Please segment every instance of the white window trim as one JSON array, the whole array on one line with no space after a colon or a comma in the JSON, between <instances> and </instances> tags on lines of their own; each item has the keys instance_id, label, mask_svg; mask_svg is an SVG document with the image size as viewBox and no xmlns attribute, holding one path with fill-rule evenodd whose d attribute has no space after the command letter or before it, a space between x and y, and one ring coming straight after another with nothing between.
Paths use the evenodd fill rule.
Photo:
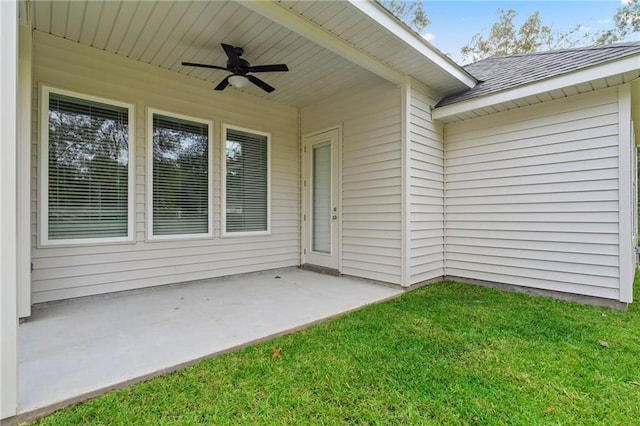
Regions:
<instances>
[{"instance_id":1,"label":"white window trim","mask_svg":"<svg viewBox=\"0 0 640 426\"><path fill-rule=\"evenodd\" d=\"M40 100L40 181L39 185L40 199L40 214L39 218L40 230L40 247L53 246L61 246L95 244L128 243L136 242L134 229L135 221L135 126L135 108L134 104L122 102L42 85ZM48 236L48 183L49 137L48 133L49 99L50 93L58 94L120 107L128 108L128 203L127 237L82 238L50 240Z\"/></svg>"},{"instance_id":2,"label":"white window trim","mask_svg":"<svg viewBox=\"0 0 640 426\"><path fill-rule=\"evenodd\" d=\"M213 121L174 113L154 108L147 108L147 148L146 152L147 160L146 186L147 200L146 216L147 218L147 241L156 241L179 240L213 238L213 187L212 183L213 175L213 132ZM208 188L207 192L208 196L208 233L190 234L153 235L153 114L157 114L184 120L205 124L208 126Z\"/></svg>"},{"instance_id":3,"label":"white window trim","mask_svg":"<svg viewBox=\"0 0 640 426\"><path fill-rule=\"evenodd\" d=\"M223 123L222 125L221 150L221 229L221 237L226 238L271 235L271 152L271 135L270 133ZM267 137L267 229L263 231L231 232L226 232L226 155L227 129L237 130Z\"/></svg>"}]
</instances>

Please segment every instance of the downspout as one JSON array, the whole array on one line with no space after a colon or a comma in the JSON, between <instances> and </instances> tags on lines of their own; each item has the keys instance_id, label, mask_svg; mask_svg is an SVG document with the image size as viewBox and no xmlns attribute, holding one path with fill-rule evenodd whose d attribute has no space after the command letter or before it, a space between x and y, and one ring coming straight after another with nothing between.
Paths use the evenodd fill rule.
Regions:
<instances>
[{"instance_id":1,"label":"downspout","mask_svg":"<svg viewBox=\"0 0 640 426\"><path fill-rule=\"evenodd\" d=\"M303 208L304 210L303 201L303 192L304 190L302 186L302 164L303 160L302 141L302 117L301 108L297 108L297 136L298 142L297 146L298 152L298 210L298 265L303 264L303 249L304 245L303 240L304 231L303 228L304 224L302 220Z\"/></svg>"},{"instance_id":2,"label":"downspout","mask_svg":"<svg viewBox=\"0 0 640 426\"><path fill-rule=\"evenodd\" d=\"M400 261L401 265L401 270L400 285L407 287L411 285L411 243L410 232L411 226L410 183L410 132L411 84L410 77L405 75L403 83L401 87L401 257Z\"/></svg>"},{"instance_id":3,"label":"downspout","mask_svg":"<svg viewBox=\"0 0 640 426\"><path fill-rule=\"evenodd\" d=\"M632 232L632 214L633 210L632 201L633 197L632 190L632 179L631 150L635 148L631 147L631 88L629 83L618 86L618 152L619 170L618 184L619 194L618 198L619 254L619 298L621 302L631 303L633 299L634 257L635 257Z\"/></svg>"},{"instance_id":4,"label":"downspout","mask_svg":"<svg viewBox=\"0 0 640 426\"><path fill-rule=\"evenodd\" d=\"M447 269L447 236L448 232L447 209L448 202L447 201L447 193L448 195L447 186L448 181L447 170L447 125L445 122L442 126L443 150L443 277L445 280L448 274Z\"/></svg>"}]
</instances>

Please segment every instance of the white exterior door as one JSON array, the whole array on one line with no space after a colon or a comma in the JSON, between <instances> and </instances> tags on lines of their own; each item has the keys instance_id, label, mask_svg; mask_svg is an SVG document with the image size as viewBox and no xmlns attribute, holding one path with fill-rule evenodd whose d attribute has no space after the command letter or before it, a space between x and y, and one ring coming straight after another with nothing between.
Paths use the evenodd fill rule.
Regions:
<instances>
[{"instance_id":1,"label":"white exterior door","mask_svg":"<svg viewBox=\"0 0 640 426\"><path fill-rule=\"evenodd\" d=\"M303 179L304 201L303 218L304 239L302 259L303 263L332 269L339 270L340 258L339 250L340 206L340 132L338 128L322 133L306 137L304 143L304 160Z\"/></svg>"}]
</instances>

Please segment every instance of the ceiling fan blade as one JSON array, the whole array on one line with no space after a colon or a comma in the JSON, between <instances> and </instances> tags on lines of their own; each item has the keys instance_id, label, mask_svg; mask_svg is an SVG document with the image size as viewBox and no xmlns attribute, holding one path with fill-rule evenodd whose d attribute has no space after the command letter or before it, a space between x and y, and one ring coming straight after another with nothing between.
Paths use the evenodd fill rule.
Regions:
<instances>
[{"instance_id":1,"label":"ceiling fan blade","mask_svg":"<svg viewBox=\"0 0 640 426\"><path fill-rule=\"evenodd\" d=\"M239 62L239 56L233 46L223 43L221 43L221 45L229 59L233 62Z\"/></svg>"},{"instance_id":2,"label":"ceiling fan blade","mask_svg":"<svg viewBox=\"0 0 640 426\"><path fill-rule=\"evenodd\" d=\"M246 76L251 82L265 91L269 93L273 92L276 89L274 88L265 82L256 77L252 75L246 75Z\"/></svg>"},{"instance_id":3,"label":"ceiling fan blade","mask_svg":"<svg viewBox=\"0 0 640 426\"><path fill-rule=\"evenodd\" d=\"M225 70L226 72L227 69L223 67L212 65L195 63L187 62L182 62L181 64L184 66L188 66L206 68L214 69Z\"/></svg>"},{"instance_id":4,"label":"ceiling fan blade","mask_svg":"<svg viewBox=\"0 0 640 426\"><path fill-rule=\"evenodd\" d=\"M216 86L214 90L218 90L219 91L224 90L229 84L229 80L228 82L229 77L226 77Z\"/></svg>"},{"instance_id":5,"label":"ceiling fan blade","mask_svg":"<svg viewBox=\"0 0 640 426\"><path fill-rule=\"evenodd\" d=\"M286 64L274 64L272 65L268 65L252 66L249 68L249 72L284 72L289 71L289 70Z\"/></svg>"}]
</instances>

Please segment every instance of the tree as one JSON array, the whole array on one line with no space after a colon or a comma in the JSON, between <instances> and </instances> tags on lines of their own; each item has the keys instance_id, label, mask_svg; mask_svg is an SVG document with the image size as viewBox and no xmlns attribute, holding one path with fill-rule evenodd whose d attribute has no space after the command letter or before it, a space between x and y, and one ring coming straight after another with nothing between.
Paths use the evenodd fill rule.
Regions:
<instances>
[{"instance_id":1,"label":"tree","mask_svg":"<svg viewBox=\"0 0 640 426\"><path fill-rule=\"evenodd\" d=\"M194 124L175 121L167 117L154 116L153 141L153 195L154 233L160 234L191 233L206 233L208 228L208 205L210 201L208 197L208 140L206 128Z\"/></svg>"},{"instance_id":2,"label":"tree","mask_svg":"<svg viewBox=\"0 0 640 426\"><path fill-rule=\"evenodd\" d=\"M623 6L617 9L617 11L613 18L615 26L614 28L597 34L593 41L596 44L600 45L618 42L623 40L629 35L640 30L640 0L631 0Z\"/></svg>"},{"instance_id":3,"label":"tree","mask_svg":"<svg viewBox=\"0 0 640 426\"><path fill-rule=\"evenodd\" d=\"M49 153L48 164L48 190L49 227L49 238L54 239L75 237L80 238L102 236L124 236L127 232L128 172L128 124L118 119L116 114L109 110L93 106L82 112L82 105L75 104L58 99L59 105L49 110L48 149Z\"/></svg>"},{"instance_id":4,"label":"tree","mask_svg":"<svg viewBox=\"0 0 640 426\"><path fill-rule=\"evenodd\" d=\"M513 20L517 17L517 12L512 9L498 9L499 20L490 29L487 35L480 33L475 34L469 43L460 50L464 59L474 62L481 59L492 56L501 56L570 47L574 46L584 39L585 35L580 36L580 25L567 32L556 31L551 27L542 24L538 10L530 15L517 30Z\"/></svg>"},{"instance_id":5,"label":"tree","mask_svg":"<svg viewBox=\"0 0 640 426\"><path fill-rule=\"evenodd\" d=\"M380 4L384 7L391 13L406 24L412 29L420 34L430 23L430 21L427 16L427 15L422 6L422 2L416 1L390 0L380 0Z\"/></svg>"}]
</instances>

